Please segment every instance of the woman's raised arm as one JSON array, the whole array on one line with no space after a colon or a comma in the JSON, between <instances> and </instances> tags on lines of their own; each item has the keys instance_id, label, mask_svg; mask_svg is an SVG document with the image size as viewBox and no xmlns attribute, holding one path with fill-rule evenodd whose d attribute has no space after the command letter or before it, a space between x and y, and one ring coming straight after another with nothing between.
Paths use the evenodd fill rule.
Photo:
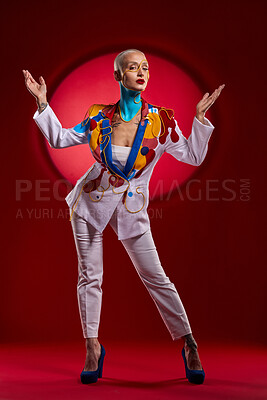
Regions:
<instances>
[{"instance_id":1,"label":"woman's raised arm","mask_svg":"<svg viewBox=\"0 0 267 400\"><path fill-rule=\"evenodd\" d=\"M39 80L40 84L36 82L28 70L22 70L25 79L25 83L26 87L31 94L35 97L37 104L39 113L40 113L46 108L47 104L47 99L46 95L47 91L46 84L44 78L40 75Z\"/></svg>"},{"instance_id":2,"label":"woman's raised arm","mask_svg":"<svg viewBox=\"0 0 267 400\"><path fill-rule=\"evenodd\" d=\"M88 118L85 123L78 124L73 128L63 128L60 122L47 101L47 89L44 78L42 76L38 79L40 83L36 82L28 70L23 70L23 75L24 73L26 89L35 97L38 108L33 117L34 120L52 148L61 148L70 147L75 145L86 144L88 143L88 136L90 123Z\"/></svg>"}]
</instances>

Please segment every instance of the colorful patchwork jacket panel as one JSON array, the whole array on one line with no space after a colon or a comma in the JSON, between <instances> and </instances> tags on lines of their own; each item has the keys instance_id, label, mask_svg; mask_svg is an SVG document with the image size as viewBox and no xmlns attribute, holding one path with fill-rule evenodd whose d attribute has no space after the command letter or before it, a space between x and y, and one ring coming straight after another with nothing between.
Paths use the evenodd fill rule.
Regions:
<instances>
[{"instance_id":1,"label":"colorful patchwork jacket panel","mask_svg":"<svg viewBox=\"0 0 267 400\"><path fill-rule=\"evenodd\" d=\"M63 128L49 104L41 114L37 110L33 118L44 135L51 147L59 149L81 144L89 144L95 162L77 182L74 188L66 197L66 202L70 208L71 216L74 211L80 216L93 225L99 232L103 232L113 213L117 208L117 227L119 240L126 239L143 233L151 227L147 211L149 199L149 181L154 167L164 152L169 153L179 161L197 166L202 163L207 153L208 143L214 127L208 119L204 117L204 125L195 117L193 121L191 133L188 139L184 137L174 117L173 110L149 104L142 98L141 120L128 158L123 170L119 169L112 161L112 154L111 137L112 133L111 122L118 103L111 105L93 104L89 110L89 116L79 124L72 128Z\"/></svg>"}]
</instances>

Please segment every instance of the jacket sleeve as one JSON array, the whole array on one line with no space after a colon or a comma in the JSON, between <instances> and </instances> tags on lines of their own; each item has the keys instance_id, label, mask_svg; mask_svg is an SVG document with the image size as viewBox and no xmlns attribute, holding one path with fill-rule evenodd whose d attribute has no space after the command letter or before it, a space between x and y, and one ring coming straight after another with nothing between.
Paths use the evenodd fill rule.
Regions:
<instances>
[{"instance_id":1,"label":"jacket sleeve","mask_svg":"<svg viewBox=\"0 0 267 400\"><path fill-rule=\"evenodd\" d=\"M208 142L215 127L211 123L205 116L204 119L205 124L203 124L194 116L191 133L188 139L183 136L182 132L179 127L176 120L174 118L175 128L175 132L178 134L179 140L177 140L177 134L176 139L172 140L173 135L168 134L165 145L164 151L170 154L178 160L185 163L197 166L202 163L206 155L208 147Z\"/></svg>"},{"instance_id":2,"label":"jacket sleeve","mask_svg":"<svg viewBox=\"0 0 267 400\"><path fill-rule=\"evenodd\" d=\"M56 149L69 147L77 145L84 144L88 143L87 136L89 132L90 121L88 117L88 119L72 128L63 128L60 122L50 106L48 104L44 111L39 113L38 109L35 113L33 117L34 120L45 137L51 147Z\"/></svg>"}]
</instances>

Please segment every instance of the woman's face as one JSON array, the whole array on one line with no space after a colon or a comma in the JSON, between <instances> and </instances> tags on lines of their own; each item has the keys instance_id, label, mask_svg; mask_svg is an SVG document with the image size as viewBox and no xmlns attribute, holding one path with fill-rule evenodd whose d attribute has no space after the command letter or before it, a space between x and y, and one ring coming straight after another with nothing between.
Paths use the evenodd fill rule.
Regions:
<instances>
[{"instance_id":1,"label":"woman's face","mask_svg":"<svg viewBox=\"0 0 267 400\"><path fill-rule=\"evenodd\" d=\"M137 91L144 91L147 85L149 77L149 70L148 63L143 53L139 52L130 52L124 56L122 70L123 73L122 78L122 83L126 88Z\"/></svg>"}]
</instances>

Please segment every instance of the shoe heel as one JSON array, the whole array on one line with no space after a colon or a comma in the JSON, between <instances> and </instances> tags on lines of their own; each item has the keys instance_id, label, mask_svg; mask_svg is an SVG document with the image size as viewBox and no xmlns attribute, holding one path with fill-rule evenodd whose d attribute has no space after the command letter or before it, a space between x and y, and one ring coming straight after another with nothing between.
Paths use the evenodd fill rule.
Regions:
<instances>
[{"instance_id":1,"label":"shoe heel","mask_svg":"<svg viewBox=\"0 0 267 400\"><path fill-rule=\"evenodd\" d=\"M101 378L102 378L103 368L105 354L105 350L103 346L101 344L102 356L100 362L99 368L99 372L98 377Z\"/></svg>"},{"instance_id":2,"label":"shoe heel","mask_svg":"<svg viewBox=\"0 0 267 400\"><path fill-rule=\"evenodd\" d=\"M99 376L97 377L102 378L103 366L103 362L99 371Z\"/></svg>"}]
</instances>

